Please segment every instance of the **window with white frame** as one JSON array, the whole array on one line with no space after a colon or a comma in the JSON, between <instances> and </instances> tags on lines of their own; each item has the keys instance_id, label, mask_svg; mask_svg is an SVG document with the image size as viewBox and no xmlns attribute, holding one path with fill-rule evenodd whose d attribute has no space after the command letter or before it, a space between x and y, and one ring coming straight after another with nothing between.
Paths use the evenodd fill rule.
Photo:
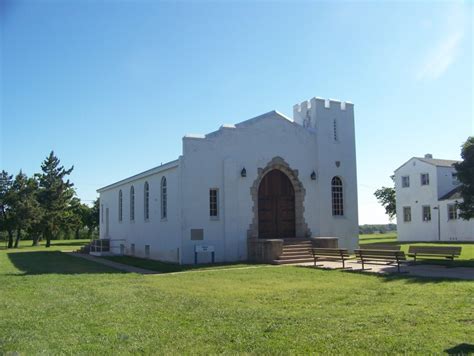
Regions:
<instances>
[{"instance_id":1,"label":"window with white frame","mask_svg":"<svg viewBox=\"0 0 474 356\"><path fill-rule=\"evenodd\" d=\"M411 222L411 207L403 207L403 221L406 222Z\"/></svg>"},{"instance_id":2,"label":"window with white frame","mask_svg":"<svg viewBox=\"0 0 474 356\"><path fill-rule=\"evenodd\" d=\"M167 182L166 177L162 177L161 182L161 219L166 219L167 217Z\"/></svg>"},{"instance_id":3,"label":"window with white frame","mask_svg":"<svg viewBox=\"0 0 474 356\"><path fill-rule=\"evenodd\" d=\"M218 189L214 188L213 188L209 190L209 200L210 206L209 204L210 212L210 217L215 218L217 218L219 213L218 194Z\"/></svg>"},{"instance_id":4,"label":"window with white frame","mask_svg":"<svg viewBox=\"0 0 474 356\"><path fill-rule=\"evenodd\" d=\"M122 190L119 190L118 199L118 220L121 222L123 219L123 195Z\"/></svg>"},{"instance_id":5,"label":"window with white frame","mask_svg":"<svg viewBox=\"0 0 474 356\"><path fill-rule=\"evenodd\" d=\"M425 206L422 206L422 220L426 222L431 221L431 209L429 205Z\"/></svg>"},{"instance_id":6,"label":"window with white frame","mask_svg":"<svg viewBox=\"0 0 474 356\"><path fill-rule=\"evenodd\" d=\"M133 221L135 220L135 197L134 186L131 186L130 191L130 220Z\"/></svg>"},{"instance_id":7,"label":"window with white frame","mask_svg":"<svg viewBox=\"0 0 474 356\"><path fill-rule=\"evenodd\" d=\"M145 182L144 185L144 218L145 220L149 220L149 186L148 182Z\"/></svg>"},{"instance_id":8,"label":"window with white frame","mask_svg":"<svg viewBox=\"0 0 474 356\"><path fill-rule=\"evenodd\" d=\"M458 219L458 213L456 204L448 204L448 220L454 220Z\"/></svg>"},{"instance_id":9,"label":"window with white frame","mask_svg":"<svg viewBox=\"0 0 474 356\"><path fill-rule=\"evenodd\" d=\"M343 216L344 214L343 190L343 185L342 180L338 177L333 177L332 180L331 184L332 202L332 215L335 216Z\"/></svg>"},{"instance_id":10,"label":"window with white frame","mask_svg":"<svg viewBox=\"0 0 474 356\"><path fill-rule=\"evenodd\" d=\"M408 176L402 176L402 188L406 188L410 186L410 177Z\"/></svg>"},{"instance_id":11,"label":"window with white frame","mask_svg":"<svg viewBox=\"0 0 474 356\"><path fill-rule=\"evenodd\" d=\"M424 185L429 185L429 174L427 173L422 173L420 176L421 182L422 187Z\"/></svg>"},{"instance_id":12,"label":"window with white frame","mask_svg":"<svg viewBox=\"0 0 474 356\"><path fill-rule=\"evenodd\" d=\"M458 173L456 172L454 172L451 174L452 178L452 185L457 185L459 184Z\"/></svg>"}]
</instances>

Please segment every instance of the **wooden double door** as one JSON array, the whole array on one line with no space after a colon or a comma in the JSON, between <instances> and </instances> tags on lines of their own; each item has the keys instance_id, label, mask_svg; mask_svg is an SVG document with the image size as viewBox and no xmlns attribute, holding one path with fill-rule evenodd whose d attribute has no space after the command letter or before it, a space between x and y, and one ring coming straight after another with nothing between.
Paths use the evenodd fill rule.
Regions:
<instances>
[{"instance_id":1,"label":"wooden double door","mask_svg":"<svg viewBox=\"0 0 474 356\"><path fill-rule=\"evenodd\" d=\"M293 186L287 175L279 170L275 169L267 173L263 178L260 184L258 194L258 218L259 238L282 238L295 237L295 195Z\"/></svg>"}]
</instances>

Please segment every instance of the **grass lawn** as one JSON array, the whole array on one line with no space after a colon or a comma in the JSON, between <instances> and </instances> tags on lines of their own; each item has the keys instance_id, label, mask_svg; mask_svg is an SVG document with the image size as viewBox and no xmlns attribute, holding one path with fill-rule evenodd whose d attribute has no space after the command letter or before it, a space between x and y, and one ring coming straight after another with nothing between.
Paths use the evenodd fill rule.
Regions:
<instances>
[{"instance_id":1,"label":"grass lawn","mask_svg":"<svg viewBox=\"0 0 474 356\"><path fill-rule=\"evenodd\" d=\"M0 250L0 353L44 354L61 353L67 354L184 353L299 353L350 354L415 353L422 354L469 350L474 343L474 283L469 281L435 280L402 276L382 276L286 266L282 267L260 266L248 269L225 269L195 273L144 275L116 272L104 266L69 256L57 251L47 252L42 249L34 251L25 248L11 251Z\"/></svg>"},{"instance_id":2,"label":"grass lawn","mask_svg":"<svg viewBox=\"0 0 474 356\"><path fill-rule=\"evenodd\" d=\"M377 245L375 244L392 245L401 245L401 250L407 253L410 245L425 246L462 246L462 251L460 257L455 259L454 263L443 259L439 259L419 260L422 262L433 264L439 264L448 265L459 267L474 267L474 243L472 242L463 243L457 242L398 242L396 239L396 234L368 234L359 236L359 243L361 247L368 244Z\"/></svg>"}]
</instances>

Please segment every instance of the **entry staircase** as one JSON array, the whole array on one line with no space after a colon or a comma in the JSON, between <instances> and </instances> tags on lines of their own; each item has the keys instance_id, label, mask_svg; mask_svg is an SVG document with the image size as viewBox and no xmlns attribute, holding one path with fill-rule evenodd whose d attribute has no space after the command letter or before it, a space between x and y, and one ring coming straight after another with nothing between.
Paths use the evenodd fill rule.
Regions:
<instances>
[{"instance_id":1,"label":"entry staircase","mask_svg":"<svg viewBox=\"0 0 474 356\"><path fill-rule=\"evenodd\" d=\"M285 264L292 264L308 262L313 262L314 260L311 253L312 243L310 239L296 238L287 238L284 239L282 255L272 263L280 265Z\"/></svg>"}]
</instances>

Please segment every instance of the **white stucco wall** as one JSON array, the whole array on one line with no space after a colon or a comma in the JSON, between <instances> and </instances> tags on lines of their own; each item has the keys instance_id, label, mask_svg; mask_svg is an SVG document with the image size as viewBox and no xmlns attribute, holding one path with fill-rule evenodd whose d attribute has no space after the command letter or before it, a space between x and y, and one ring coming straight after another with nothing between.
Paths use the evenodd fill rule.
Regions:
<instances>
[{"instance_id":1,"label":"white stucco wall","mask_svg":"<svg viewBox=\"0 0 474 356\"><path fill-rule=\"evenodd\" d=\"M464 221L460 219L454 220L448 220L447 205L455 202L448 200L438 200L444 195L456 187L452 179L452 174L455 170L450 167L438 167L432 164L426 163L416 158L412 158L395 172L395 181L397 212L397 233L399 241L450 241L454 240L461 241L473 241L473 236L474 218L469 221ZM429 205L431 208L431 221L423 221L422 216L422 206ZM406 205L411 207L411 222L404 222L403 209ZM431 183L427 186L422 186L420 177L421 173L429 173ZM410 176L410 187L406 188L402 187L402 176ZM438 210L434 208L439 206L439 215Z\"/></svg>"},{"instance_id":2,"label":"white stucco wall","mask_svg":"<svg viewBox=\"0 0 474 356\"><path fill-rule=\"evenodd\" d=\"M129 181L123 184L118 184L100 193L100 204L104 206L104 212L109 208L109 235L106 237L106 219L101 218L100 229L101 238L110 238L115 248L113 252L119 253L119 243L125 243L125 254L132 255L131 245L135 244L135 256L145 257L145 246L150 244L150 258L166 261L179 262L180 230L179 181L179 165L171 168ZM161 195L160 190L162 177L166 177L167 183L167 219L161 219ZM144 185L147 181L149 185L149 220L144 220ZM133 184L135 192L135 219L131 222L130 215L130 189ZM123 198L123 220L119 221L118 204L119 190L122 190ZM126 241L112 241L122 239Z\"/></svg>"},{"instance_id":3,"label":"white stucco wall","mask_svg":"<svg viewBox=\"0 0 474 356\"><path fill-rule=\"evenodd\" d=\"M474 241L474 219L464 220L459 218L455 220L448 220L448 204L455 204L455 200L444 200L440 202L440 235L442 241Z\"/></svg>"}]
</instances>

